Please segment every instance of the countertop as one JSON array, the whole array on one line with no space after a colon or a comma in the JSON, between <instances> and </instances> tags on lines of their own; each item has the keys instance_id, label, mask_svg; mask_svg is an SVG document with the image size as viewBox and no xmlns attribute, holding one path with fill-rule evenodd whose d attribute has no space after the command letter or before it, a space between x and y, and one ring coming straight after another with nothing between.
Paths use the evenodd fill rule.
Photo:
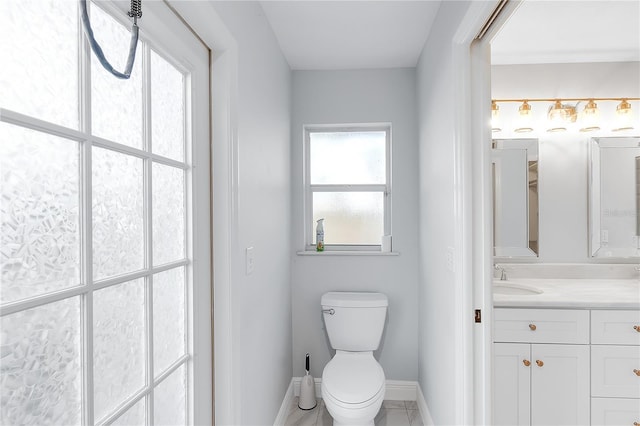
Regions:
<instances>
[{"instance_id":1,"label":"countertop","mask_svg":"<svg viewBox=\"0 0 640 426\"><path fill-rule=\"evenodd\" d=\"M508 294L493 294L494 307L567 308L580 309L640 309L640 279L550 279L517 278L504 281L495 280L494 283L502 283L527 286L542 290L541 294L522 295Z\"/></svg>"}]
</instances>

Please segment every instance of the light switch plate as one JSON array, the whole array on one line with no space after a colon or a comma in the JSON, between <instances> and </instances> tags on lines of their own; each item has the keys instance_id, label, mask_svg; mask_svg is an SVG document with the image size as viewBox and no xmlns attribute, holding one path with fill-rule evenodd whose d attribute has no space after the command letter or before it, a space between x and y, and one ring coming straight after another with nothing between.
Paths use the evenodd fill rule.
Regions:
<instances>
[{"instance_id":1,"label":"light switch plate","mask_svg":"<svg viewBox=\"0 0 640 426\"><path fill-rule=\"evenodd\" d=\"M254 270L255 262L254 247L250 247L246 248L245 258L246 262L246 275L248 275L252 274Z\"/></svg>"},{"instance_id":2,"label":"light switch plate","mask_svg":"<svg viewBox=\"0 0 640 426\"><path fill-rule=\"evenodd\" d=\"M449 271L453 272L454 270L454 253L455 251L453 247L447 247L446 258L446 267Z\"/></svg>"}]
</instances>

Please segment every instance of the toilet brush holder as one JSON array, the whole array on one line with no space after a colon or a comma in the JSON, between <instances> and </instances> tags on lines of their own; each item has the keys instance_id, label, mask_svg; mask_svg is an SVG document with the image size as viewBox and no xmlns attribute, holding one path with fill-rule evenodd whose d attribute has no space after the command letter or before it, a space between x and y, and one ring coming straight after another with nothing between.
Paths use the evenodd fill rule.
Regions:
<instances>
[{"instance_id":1,"label":"toilet brush holder","mask_svg":"<svg viewBox=\"0 0 640 426\"><path fill-rule=\"evenodd\" d=\"M303 410L310 410L316 407L317 403L315 393L315 383L313 377L309 373L309 355L307 352L305 363L306 375L302 378L300 388L300 393L298 407Z\"/></svg>"}]
</instances>

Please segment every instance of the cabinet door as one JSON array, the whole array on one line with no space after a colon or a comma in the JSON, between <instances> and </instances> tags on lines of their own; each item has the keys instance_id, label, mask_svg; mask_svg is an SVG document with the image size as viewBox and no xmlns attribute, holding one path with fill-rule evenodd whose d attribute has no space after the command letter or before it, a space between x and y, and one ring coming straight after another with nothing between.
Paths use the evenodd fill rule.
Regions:
<instances>
[{"instance_id":1,"label":"cabinet door","mask_svg":"<svg viewBox=\"0 0 640 426\"><path fill-rule=\"evenodd\" d=\"M531 350L532 355L531 372L531 424L536 426L541 425L588 425L590 421L590 379L589 346L585 345L548 345L534 344Z\"/></svg>"},{"instance_id":2,"label":"cabinet door","mask_svg":"<svg viewBox=\"0 0 640 426\"><path fill-rule=\"evenodd\" d=\"M591 349L592 395L598 397L640 398L640 346L591 345Z\"/></svg>"},{"instance_id":3,"label":"cabinet door","mask_svg":"<svg viewBox=\"0 0 640 426\"><path fill-rule=\"evenodd\" d=\"M626 399L604 398L593 398L591 404L591 424L594 426L632 426L636 424L640 424L640 399Z\"/></svg>"},{"instance_id":4,"label":"cabinet door","mask_svg":"<svg viewBox=\"0 0 640 426\"><path fill-rule=\"evenodd\" d=\"M522 426L530 424L530 371L532 367L524 364L531 363L530 344L497 343L494 346L494 394L493 401L494 425Z\"/></svg>"}]
</instances>

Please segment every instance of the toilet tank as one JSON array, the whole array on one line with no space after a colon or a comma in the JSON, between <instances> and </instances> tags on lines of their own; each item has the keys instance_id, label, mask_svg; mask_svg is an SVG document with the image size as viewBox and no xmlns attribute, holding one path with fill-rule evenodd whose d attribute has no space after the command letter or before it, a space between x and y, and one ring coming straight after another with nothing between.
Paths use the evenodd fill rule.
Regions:
<instances>
[{"instance_id":1,"label":"toilet tank","mask_svg":"<svg viewBox=\"0 0 640 426\"><path fill-rule=\"evenodd\" d=\"M381 293L355 292L331 292L323 294L321 302L326 329L332 348L338 350L359 352L376 350L380 342L384 327L388 303L387 296Z\"/></svg>"}]
</instances>

